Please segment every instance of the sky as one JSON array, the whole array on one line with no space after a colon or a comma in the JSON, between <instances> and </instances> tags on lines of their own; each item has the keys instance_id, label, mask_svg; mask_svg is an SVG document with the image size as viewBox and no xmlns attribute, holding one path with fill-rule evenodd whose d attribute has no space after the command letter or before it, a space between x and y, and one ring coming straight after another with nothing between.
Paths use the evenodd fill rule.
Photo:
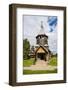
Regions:
<instances>
[{"instance_id":1,"label":"sky","mask_svg":"<svg viewBox=\"0 0 68 90\"><path fill-rule=\"evenodd\" d=\"M43 21L43 25L45 34L48 36L48 42L49 48L53 53L57 53L57 17L55 16L47 16L33 15L24 15L23 18L23 27L24 31L23 29L24 36L24 40L26 37L29 41L31 46L34 45L35 47L36 43L36 37L39 33L41 28L41 21Z\"/></svg>"}]
</instances>

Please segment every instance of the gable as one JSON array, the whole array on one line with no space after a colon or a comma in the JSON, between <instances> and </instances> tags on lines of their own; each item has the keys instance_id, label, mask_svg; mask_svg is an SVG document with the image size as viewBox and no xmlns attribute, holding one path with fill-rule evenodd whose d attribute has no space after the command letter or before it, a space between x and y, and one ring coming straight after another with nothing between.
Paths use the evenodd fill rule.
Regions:
<instances>
[{"instance_id":1,"label":"gable","mask_svg":"<svg viewBox=\"0 0 68 90\"><path fill-rule=\"evenodd\" d=\"M37 51L37 53L45 53L45 51L41 46Z\"/></svg>"}]
</instances>

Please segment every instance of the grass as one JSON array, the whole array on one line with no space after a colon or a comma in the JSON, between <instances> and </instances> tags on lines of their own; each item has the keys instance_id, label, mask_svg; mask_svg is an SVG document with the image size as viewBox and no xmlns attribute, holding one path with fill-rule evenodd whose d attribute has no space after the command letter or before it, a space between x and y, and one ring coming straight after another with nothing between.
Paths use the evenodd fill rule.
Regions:
<instances>
[{"instance_id":1,"label":"grass","mask_svg":"<svg viewBox=\"0 0 68 90\"><path fill-rule=\"evenodd\" d=\"M52 57L49 62L49 65L53 66L57 66L57 57Z\"/></svg>"},{"instance_id":2,"label":"grass","mask_svg":"<svg viewBox=\"0 0 68 90\"><path fill-rule=\"evenodd\" d=\"M24 69L23 74L29 75L27 74L44 74L53 73L57 73L57 69L53 70L32 70L34 71L30 70L25 70Z\"/></svg>"},{"instance_id":3,"label":"grass","mask_svg":"<svg viewBox=\"0 0 68 90\"><path fill-rule=\"evenodd\" d=\"M34 71L30 70L23 70L23 74L27 74L25 75L32 74L43 74L47 73L45 74L52 73L57 73L57 72L56 68L55 70L32 70ZM32 65L33 65L34 59L35 58L30 58L32 59L24 60L23 65L24 67L28 67ZM57 66L57 57L52 57L49 62L49 65L53 66Z\"/></svg>"},{"instance_id":4,"label":"grass","mask_svg":"<svg viewBox=\"0 0 68 90\"><path fill-rule=\"evenodd\" d=\"M24 60L23 65L24 67L28 67L32 65L33 65L34 59L35 58L31 58L31 59Z\"/></svg>"}]
</instances>

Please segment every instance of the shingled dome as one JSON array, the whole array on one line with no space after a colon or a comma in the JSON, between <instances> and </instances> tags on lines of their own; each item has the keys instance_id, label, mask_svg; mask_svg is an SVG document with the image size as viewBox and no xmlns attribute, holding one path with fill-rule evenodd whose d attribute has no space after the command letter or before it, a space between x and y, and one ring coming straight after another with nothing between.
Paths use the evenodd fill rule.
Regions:
<instances>
[{"instance_id":1,"label":"shingled dome","mask_svg":"<svg viewBox=\"0 0 68 90\"><path fill-rule=\"evenodd\" d=\"M41 35L42 36L49 37L45 34L44 30L43 23L41 20L41 28L37 36L36 37L36 38Z\"/></svg>"}]
</instances>

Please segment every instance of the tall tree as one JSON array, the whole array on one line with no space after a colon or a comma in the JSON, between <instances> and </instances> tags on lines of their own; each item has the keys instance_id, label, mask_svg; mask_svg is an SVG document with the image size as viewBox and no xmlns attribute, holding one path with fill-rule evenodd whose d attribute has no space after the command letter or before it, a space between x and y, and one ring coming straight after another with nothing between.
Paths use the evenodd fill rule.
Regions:
<instances>
[{"instance_id":1,"label":"tall tree","mask_svg":"<svg viewBox=\"0 0 68 90\"><path fill-rule=\"evenodd\" d=\"M29 41L27 40L29 39L24 39L23 42L23 56L24 60L29 58L30 45Z\"/></svg>"}]
</instances>

